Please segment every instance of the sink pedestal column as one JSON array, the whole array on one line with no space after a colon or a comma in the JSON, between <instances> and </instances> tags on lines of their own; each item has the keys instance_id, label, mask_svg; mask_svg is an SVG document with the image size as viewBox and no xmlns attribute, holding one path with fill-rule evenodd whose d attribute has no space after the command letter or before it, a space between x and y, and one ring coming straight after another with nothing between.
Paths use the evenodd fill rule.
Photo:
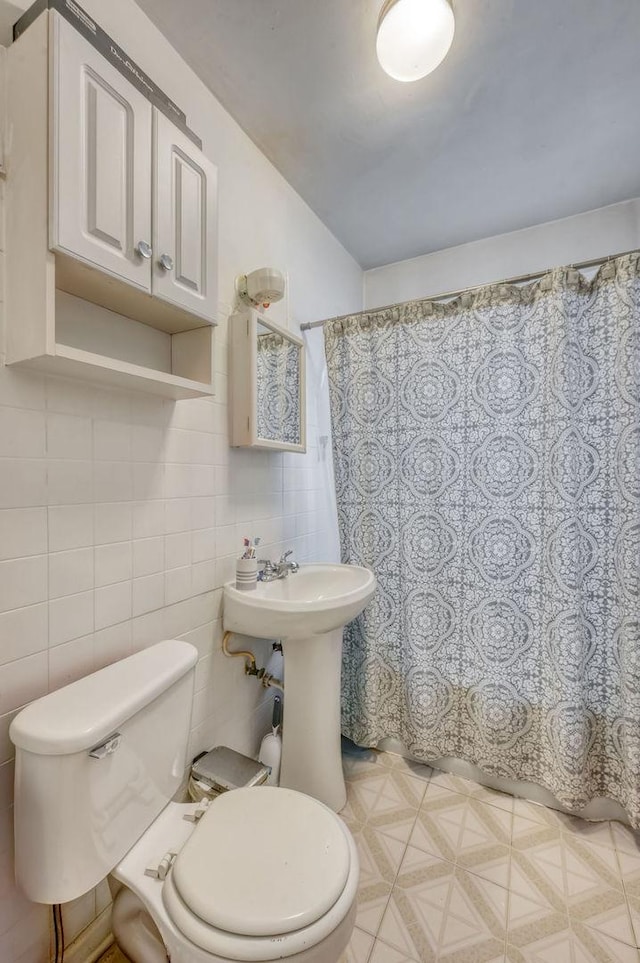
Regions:
<instances>
[{"instance_id":1,"label":"sink pedestal column","mask_svg":"<svg viewBox=\"0 0 640 963\"><path fill-rule=\"evenodd\" d=\"M338 813L346 804L346 790L341 755L340 690L343 628L326 634L307 638L283 640L285 683L282 759L280 785L303 792L318 799Z\"/></svg>"}]
</instances>

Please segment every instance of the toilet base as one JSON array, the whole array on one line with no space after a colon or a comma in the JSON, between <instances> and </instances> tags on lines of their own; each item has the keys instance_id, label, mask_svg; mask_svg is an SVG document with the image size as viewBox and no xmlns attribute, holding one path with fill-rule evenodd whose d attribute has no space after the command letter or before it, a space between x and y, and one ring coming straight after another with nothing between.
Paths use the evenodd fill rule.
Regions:
<instances>
[{"instance_id":1,"label":"toilet base","mask_svg":"<svg viewBox=\"0 0 640 963\"><path fill-rule=\"evenodd\" d=\"M112 911L112 930L116 943L120 949L132 963L167 963L168 959L166 948L161 935L151 916L140 899L128 887L122 886L114 899Z\"/></svg>"},{"instance_id":2,"label":"toilet base","mask_svg":"<svg viewBox=\"0 0 640 963\"><path fill-rule=\"evenodd\" d=\"M169 956L161 935L154 921L142 902L131 890L125 886L120 889L113 906L112 927L116 943L132 963L168 963ZM309 949L286 958L287 963L337 963L349 943L354 927L357 907L355 901L350 911L337 928L322 941ZM209 953L191 943L183 940L170 948L170 963L232 963ZM274 963L282 958L274 957Z\"/></svg>"}]
</instances>

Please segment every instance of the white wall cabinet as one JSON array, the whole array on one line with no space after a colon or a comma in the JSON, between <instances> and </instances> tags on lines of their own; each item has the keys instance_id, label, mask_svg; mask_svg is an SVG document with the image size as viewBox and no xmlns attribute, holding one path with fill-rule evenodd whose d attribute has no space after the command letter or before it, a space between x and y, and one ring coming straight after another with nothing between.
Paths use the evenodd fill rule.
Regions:
<instances>
[{"instance_id":1,"label":"white wall cabinet","mask_svg":"<svg viewBox=\"0 0 640 963\"><path fill-rule=\"evenodd\" d=\"M88 264L149 292L151 288L151 259L140 252L151 254L152 156L152 104L133 86L60 15L51 17L52 55L50 239L52 249L79 258Z\"/></svg>"},{"instance_id":2,"label":"white wall cabinet","mask_svg":"<svg viewBox=\"0 0 640 963\"><path fill-rule=\"evenodd\" d=\"M217 172L214 166L191 142L184 134L161 113L155 109L153 121L154 132L153 275L153 293L167 301L203 317L214 319L217 307L217 293L215 274L210 267L215 264L216 232Z\"/></svg>"},{"instance_id":3,"label":"white wall cabinet","mask_svg":"<svg viewBox=\"0 0 640 963\"><path fill-rule=\"evenodd\" d=\"M120 384L177 398L213 393L213 332L217 311L217 170L196 145L162 113L56 11L46 9L8 50L8 109L10 150L7 183L7 363L29 363L45 369Z\"/></svg>"}]
</instances>

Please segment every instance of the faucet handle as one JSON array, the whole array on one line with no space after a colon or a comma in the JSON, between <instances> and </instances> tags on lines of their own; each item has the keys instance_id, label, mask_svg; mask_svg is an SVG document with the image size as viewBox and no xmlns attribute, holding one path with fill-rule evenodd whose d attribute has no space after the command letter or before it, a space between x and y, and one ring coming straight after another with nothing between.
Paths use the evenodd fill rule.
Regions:
<instances>
[{"instance_id":1,"label":"faucet handle","mask_svg":"<svg viewBox=\"0 0 640 963\"><path fill-rule=\"evenodd\" d=\"M282 554L281 558L280 559L280 563L282 563L286 562L289 557L293 554L293 549L291 549Z\"/></svg>"}]
</instances>

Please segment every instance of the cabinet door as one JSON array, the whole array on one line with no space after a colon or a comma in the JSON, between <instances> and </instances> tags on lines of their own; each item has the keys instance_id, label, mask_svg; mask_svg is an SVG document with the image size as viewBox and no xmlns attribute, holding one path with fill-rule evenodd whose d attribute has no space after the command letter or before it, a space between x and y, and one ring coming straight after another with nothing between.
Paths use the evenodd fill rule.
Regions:
<instances>
[{"instance_id":1,"label":"cabinet door","mask_svg":"<svg viewBox=\"0 0 640 963\"><path fill-rule=\"evenodd\" d=\"M154 109L154 153L155 157L153 222L154 228L154 250L152 291L154 295L177 305L209 321L216 321L217 310L217 169L187 137L161 113Z\"/></svg>"},{"instance_id":2,"label":"cabinet door","mask_svg":"<svg viewBox=\"0 0 640 963\"><path fill-rule=\"evenodd\" d=\"M68 254L147 291L151 289L151 185L152 105L59 14L51 12L51 59L52 82L51 135L52 139L50 241L52 249Z\"/></svg>"}]
</instances>

